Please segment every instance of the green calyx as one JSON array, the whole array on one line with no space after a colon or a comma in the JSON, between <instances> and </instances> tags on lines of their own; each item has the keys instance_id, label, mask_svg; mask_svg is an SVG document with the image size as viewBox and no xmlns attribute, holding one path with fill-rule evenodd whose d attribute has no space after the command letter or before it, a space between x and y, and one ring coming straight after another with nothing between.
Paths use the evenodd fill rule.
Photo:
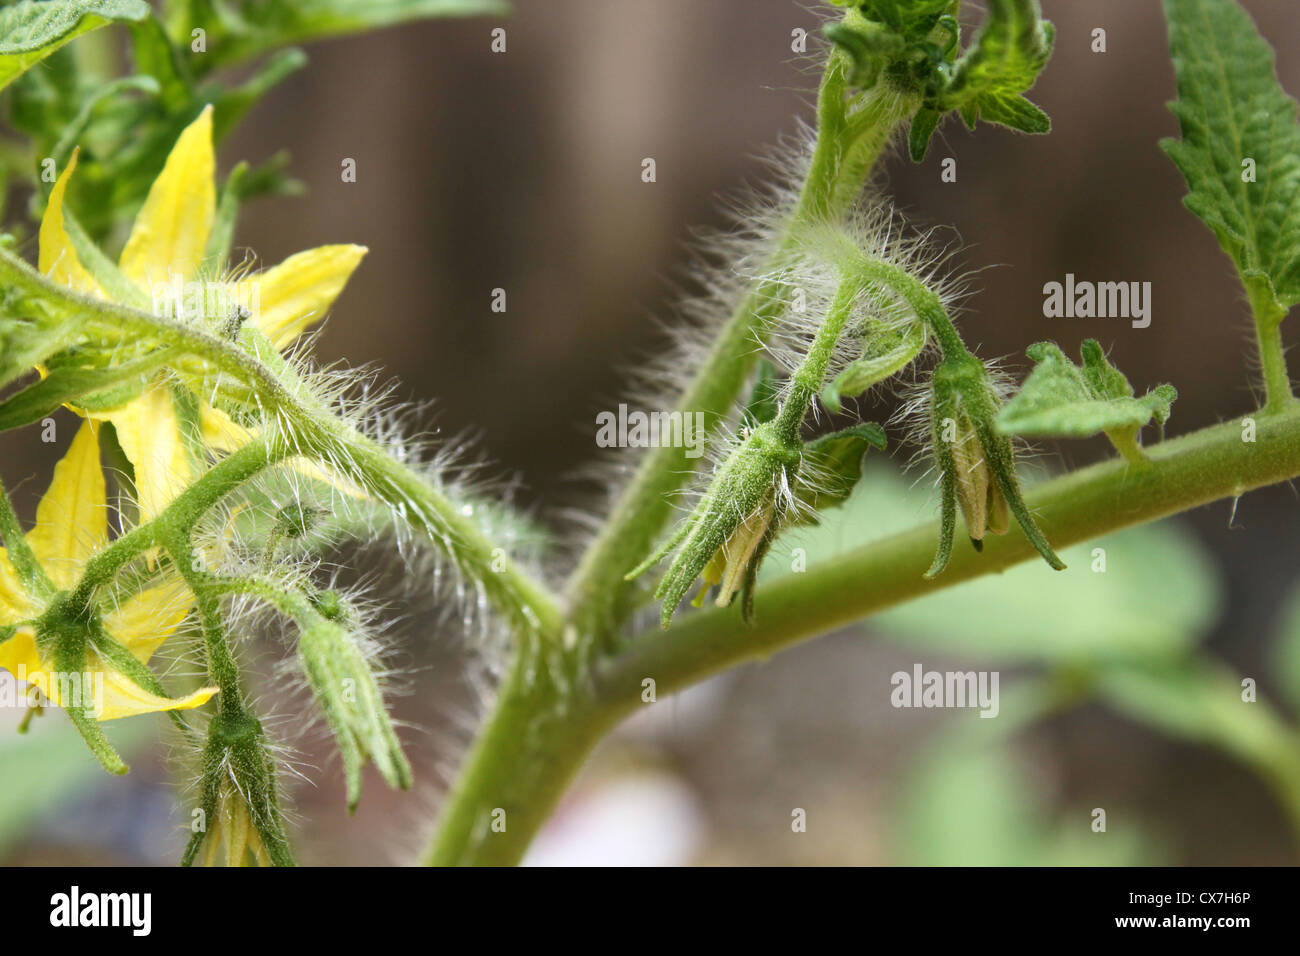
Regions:
<instances>
[{"instance_id":1,"label":"green calyx","mask_svg":"<svg viewBox=\"0 0 1300 956\"><path fill-rule=\"evenodd\" d=\"M1007 513L1012 514L1028 539L1051 567L1059 570L1065 567L1050 546L1024 503L1015 471L1014 454L1009 439L997 431L994 424L999 406L983 363L969 352L947 354L933 374L931 404L931 439L934 458L941 475L941 535L935 558L925 577L932 578L944 570L951 555L956 511L960 507L973 546L980 551L985 533L1002 534L1008 529Z\"/></svg>"},{"instance_id":2,"label":"green calyx","mask_svg":"<svg viewBox=\"0 0 1300 956\"><path fill-rule=\"evenodd\" d=\"M727 606L740 588L744 588L747 609L751 607L753 585L757 569L788 504L789 490L801 463L803 445L780 418L757 425L718 469L698 505L670 539L626 577L631 581L675 549L679 551L654 594L662 602L661 625L668 628L678 604L697 578L703 577L706 585L717 584L723 586L717 603Z\"/></svg>"},{"instance_id":3,"label":"green calyx","mask_svg":"<svg viewBox=\"0 0 1300 956\"><path fill-rule=\"evenodd\" d=\"M274 760L260 722L243 708L231 709L226 706L212 718L201 758L201 795L192 835L182 858L182 866L192 865L206 841L208 861L214 859L219 849L225 849L229 865L242 865L251 857L256 863L265 860L277 866L293 866L294 862L285 833Z\"/></svg>"}]
</instances>

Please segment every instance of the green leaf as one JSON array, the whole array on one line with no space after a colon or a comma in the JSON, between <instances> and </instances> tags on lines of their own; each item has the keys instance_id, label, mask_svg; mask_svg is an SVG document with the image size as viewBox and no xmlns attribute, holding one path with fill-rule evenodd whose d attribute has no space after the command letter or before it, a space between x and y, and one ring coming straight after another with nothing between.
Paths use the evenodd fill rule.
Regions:
<instances>
[{"instance_id":1,"label":"green leaf","mask_svg":"<svg viewBox=\"0 0 1300 956\"><path fill-rule=\"evenodd\" d=\"M1275 653L1277 668L1277 681L1280 691L1287 699L1293 709L1300 713L1300 585L1293 592L1283 615L1281 631Z\"/></svg>"},{"instance_id":2,"label":"green leaf","mask_svg":"<svg viewBox=\"0 0 1300 956\"><path fill-rule=\"evenodd\" d=\"M1049 59L1053 48L1054 29L1051 23L1043 20L1037 0L990 0L987 17L968 48L954 65L950 79L934 98L939 105L948 109L973 110L971 115L1007 125L1023 122L1019 117L1029 112L1016 103L1020 94L1032 87ZM1042 121L1036 120L1028 125L1040 125ZM1033 112L1043 115L1029 103Z\"/></svg>"},{"instance_id":3,"label":"green leaf","mask_svg":"<svg viewBox=\"0 0 1300 956\"><path fill-rule=\"evenodd\" d=\"M798 499L806 508L799 510L811 514L811 521L816 522L818 514L826 509L838 506L848 499L861 477L864 458L869 447L885 451L887 442L883 427L873 423L863 423L813 440L805 446L800 475L805 478L796 492Z\"/></svg>"},{"instance_id":4,"label":"green leaf","mask_svg":"<svg viewBox=\"0 0 1300 956\"><path fill-rule=\"evenodd\" d=\"M510 7L502 0L243 0L237 3L223 5L217 9L222 15L222 31L225 35L211 53L222 62L247 59L273 48L386 27L421 19L505 14Z\"/></svg>"},{"instance_id":5,"label":"green leaf","mask_svg":"<svg viewBox=\"0 0 1300 956\"><path fill-rule=\"evenodd\" d=\"M1053 342L1039 342L1026 351L1037 364L1018 393L999 412L994 424L1002 434L1030 437L1085 438L1096 434L1141 428L1154 418L1160 424L1166 422L1178 392L1171 386L1162 384L1138 399L1125 377L1107 361L1098 343L1090 338L1082 344L1084 367L1079 369Z\"/></svg>"},{"instance_id":6,"label":"green leaf","mask_svg":"<svg viewBox=\"0 0 1300 956\"><path fill-rule=\"evenodd\" d=\"M923 323L915 322L899 328L876 331L866 336L863 355L842 371L821 393L821 402L832 414L841 411L841 399L858 396L874 385L889 378L910 364L925 347L928 340L927 328Z\"/></svg>"},{"instance_id":7,"label":"green leaf","mask_svg":"<svg viewBox=\"0 0 1300 956\"><path fill-rule=\"evenodd\" d=\"M864 89L876 85L884 75L893 89L911 91L922 99L911 126L908 149L914 162L923 159L932 136L945 114L957 110L972 129L979 119L1029 133L1047 133L1051 127L1049 117L1020 94L1031 88L1051 55L1054 35L1052 25L1042 19L1038 0L989 0L987 17L964 54L957 58L961 32L955 15L960 5L952 0L866 0L842 21L826 26L825 34L850 60L849 83Z\"/></svg>"},{"instance_id":8,"label":"green leaf","mask_svg":"<svg viewBox=\"0 0 1300 956\"><path fill-rule=\"evenodd\" d=\"M1051 56L1054 40L1054 27L1042 18L1038 0L990 0L987 16L968 48L949 70L936 72L923 108L942 114L957 110L970 129L982 120L1030 134L1044 134L1050 131L1051 123L1046 114L1022 95L1033 86ZM917 161L924 157L930 139L923 127L913 130L910 147L913 159ZM939 124L935 118L929 133Z\"/></svg>"},{"instance_id":9,"label":"green leaf","mask_svg":"<svg viewBox=\"0 0 1300 956\"><path fill-rule=\"evenodd\" d=\"M0 9L0 90L27 70L76 37L113 21L138 21L148 16L151 10L143 0L51 0L44 2L25 1Z\"/></svg>"},{"instance_id":10,"label":"green leaf","mask_svg":"<svg viewBox=\"0 0 1300 956\"><path fill-rule=\"evenodd\" d=\"M1021 678L1001 685L997 719L969 719L972 715L954 715L939 739L908 768L897 809L900 862L911 865L1133 865L1149 861L1158 851L1139 824L1126 826L1116 841L1097 841L1086 826L1079 826L1079 810L1051 811L1044 798L1041 781L1026 772L1027 763L1016 738L1024 730L1072 704L1075 693L1066 681L1050 678Z\"/></svg>"},{"instance_id":11,"label":"green leaf","mask_svg":"<svg viewBox=\"0 0 1300 956\"><path fill-rule=\"evenodd\" d=\"M1170 107L1179 120L1182 140L1163 140L1161 146L1183 173L1190 190L1183 203L1213 231L1225 251L1232 258L1249 292L1265 293L1279 317L1300 301L1300 127L1297 123L1297 104L1278 84L1272 50L1259 34L1248 14L1232 0L1165 0L1179 98ZM1246 160L1254 161L1255 182L1246 182Z\"/></svg>"},{"instance_id":12,"label":"green leaf","mask_svg":"<svg viewBox=\"0 0 1300 956\"><path fill-rule=\"evenodd\" d=\"M938 110L923 107L914 115L909 130L909 154L914 162L919 162L925 158L929 143L943 116Z\"/></svg>"}]
</instances>

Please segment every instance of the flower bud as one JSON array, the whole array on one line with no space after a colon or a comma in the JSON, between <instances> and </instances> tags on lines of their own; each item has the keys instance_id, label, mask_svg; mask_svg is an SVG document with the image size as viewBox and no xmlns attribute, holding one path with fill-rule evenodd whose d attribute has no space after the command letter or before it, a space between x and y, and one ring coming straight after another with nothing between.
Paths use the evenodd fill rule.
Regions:
<instances>
[{"instance_id":1,"label":"flower bud","mask_svg":"<svg viewBox=\"0 0 1300 956\"><path fill-rule=\"evenodd\" d=\"M640 575L677 547L677 554L654 595L663 602L660 622L667 628L679 603L698 577L704 582L696 604L703 603L704 592L712 585L718 585L717 606L728 606L739 591L745 591L745 616L752 612L752 591L758 568L793 498L791 488L802 458L802 444L774 421L757 425L717 471L700 502L675 535L653 555L626 576L629 580Z\"/></svg>"},{"instance_id":2,"label":"flower bud","mask_svg":"<svg viewBox=\"0 0 1300 956\"><path fill-rule=\"evenodd\" d=\"M359 640L348 626L356 615L336 591L325 591L314 602L321 617L303 629L298 642L299 657L311 688L334 734L344 765L349 813L355 811L360 798L362 762L370 759L390 786L407 790L412 784L411 770L384 705L380 684Z\"/></svg>"},{"instance_id":3,"label":"flower bud","mask_svg":"<svg viewBox=\"0 0 1300 956\"><path fill-rule=\"evenodd\" d=\"M204 865L214 865L222 855L227 866L242 866L246 864L286 866L295 865L285 835L276 777L276 766L259 720L227 701L211 722L201 761L201 805L194 815L193 834L182 859L182 865L192 865L202 847Z\"/></svg>"},{"instance_id":4,"label":"flower bud","mask_svg":"<svg viewBox=\"0 0 1300 956\"><path fill-rule=\"evenodd\" d=\"M1025 535L1053 569L1064 568L1031 516L1020 493L1010 441L992 427L999 404L982 362L968 351L948 355L935 370L931 388L931 438L936 465L941 473L942 513L940 542L932 565L926 576L933 577L945 568L951 553L956 508L960 507L973 546L980 551L985 533L1004 534L1009 528L1009 514L1014 514Z\"/></svg>"}]
</instances>

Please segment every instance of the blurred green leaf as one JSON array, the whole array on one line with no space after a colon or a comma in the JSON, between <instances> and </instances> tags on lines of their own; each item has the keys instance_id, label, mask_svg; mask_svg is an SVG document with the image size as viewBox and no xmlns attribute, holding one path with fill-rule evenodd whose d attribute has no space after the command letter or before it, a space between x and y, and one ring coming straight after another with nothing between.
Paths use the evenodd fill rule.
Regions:
<instances>
[{"instance_id":1,"label":"blurred green leaf","mask_svg":"<svg viewBox=\"0 0 1300 956\"><path fill-rule=\"evenodd\" d=\"M1297 585L1283 613L1281 629L1276 647L1276 661L1278 669L1278 686L1294 711L1300 712L1300 586Z\"/></svg>"},{"instance_id":2,"label":"blurred green leaf","mask_svg":"<svg viewBox=\"0 0 1300 956\"><path fill-rule=\"evenodd\" d=\"M138 21L149 15L149 6L142 0L49 0L45 2L23 1L0 9L0 89L74 38L115 20Z\"/></svg>"},{"instance_id":3,"label":"blurred green leaf","mask_svg":"<svg viewBox=\"0 0 1300 956\"><path fill-rule=\"evenodd\" d=\"M1219 663L1201 660L1112 663L1095 675L1100 696L1122 712L1173 735L1222 750L1259 769L1270 770L1281 767L1300 768L1300 738L1264 700L1243 701L1242 678Z\"/></svg>"},{"instance_id":4,"label":"blurred green leaf","mask_svg":"<svg viewBox=\"0 0 1300 956\"><path fill-rule=\"evenodd\" d=\"M55 809L60 798L73 799L98 782L109 780L71 723L55 709L35 720L28 734L17 734L7 720L0 727L0 767L4 767L4 786L0 788L0 853L17 842L35 821ZM104 727L117 750L127 755L151 738L154 728L148 721L129 720L106 723Z\"/></svg>"},{"instance_id":5,"label":"blurred green leaf","mask_svg":"<svg viewBox=\"0 0 1300 956\"><path fill-rule=\"evenodd\" d=\"M244 0L215 7L221 18L220 39L214 43L211 54L199 54L199 58L209 56L222 63L248 59L280 46L293 45L331 37L357 33L421 19L506 14L510 7L502 0Z\"/></svg>"},{"instance_id":6,"label":"blurred green leaf","mask_svg":"<svg viewBox=\"0 0 1300 956\"><path fill-rule=\"evenodd\" d=\"M920 757L904 778L897 804L898 859L908 865L963 866L1131 865L1149 861L1156 850L1140 827L1130 826L1101 835L1092 832L1087 808L1076 809L1055 820L1012 749L1011 738L1015 731L1052 709L1055 699L1047 682L1041 681L1022 686L1014 696L1007 693L999 719L964 721Z\"/></svg>"},{"instance_id":7,"label":"blurred green leaf","mask_svg":"<svg viewBox=\"0 0 1300 956\"><path fill-rule=\"evenodd\" d=\"M1242 677L1215 661L1185 660L1109 666L1096 673L1099 696L1123 713L1172 735L1222 751L1255 771L1274 791L1295 827L1300 828L1300 736L1265 700L1243 701Z\"/></svg>"}]
</instances>

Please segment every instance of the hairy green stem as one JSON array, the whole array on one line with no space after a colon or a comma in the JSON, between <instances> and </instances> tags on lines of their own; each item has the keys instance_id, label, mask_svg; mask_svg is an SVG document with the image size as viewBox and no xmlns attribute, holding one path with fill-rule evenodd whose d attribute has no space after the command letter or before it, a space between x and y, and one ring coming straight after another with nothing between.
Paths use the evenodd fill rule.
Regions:
<instances>
[{"instance_id":1,"label":"hairy green stem","mask_svg":"<svg viewBox=\"0 0 1300 956\"><path fill-rule=\"evenodd\" d=\"M844 553L828 562L764 583L758 592L755 621L745 626L737 608L705 610L682 618L668 631L654 630L633 638L616 657L598 663L591 682L576 683L566 697L548 686L545 669L521 663L511 675L466 762L463 775L444 808L437 838L426 858L428 863L512 863L521 858L534 834L604 732L642 705L643 680L653 679L661 696L749 660L761 659L802 640L843 627L884 609L1025 561L1037 552L1019 532L986 538L983 554L958 548L943 576L924 578L938 530L933 522ZM1029 505L1060 547L1074 544L1300 476L1300 405L1257 420L1255 442L1245 441L1240 422L1225 423L1147 448L1149 463L1139 468L1115 458L1041 484L1027 494ZM488 829L494 808L516 808L503 833Z\"/></svg>"},{"instance_id":2,"label":"hairy green stem","mask_svg":"<svg viewBox=\"0 0 1300 956\"><path fill-rule=\"evenodd\" d=\"M4 544L9 560L24 586L31 593L37 596L47 597L55 591L54 585L40 564L26 539L4 484L0 480L0 541Z\"/></svg>"},{"instance_id":3,"label":"hairy green stem","mask_svg":"<svg viewBox=\"0 0 1300 956\"><path fill-rule=\"evenodd\" d=\"M1267 413L1275 413L1296 402L1287 367L1281 331L1281 324L1287 313L1278 307L1271 291L1258 282L1247 281L1243 279L1254 317L1263 382L1265 387L1265 400L1261 410Z\"/></svg>"}]
</instances>

